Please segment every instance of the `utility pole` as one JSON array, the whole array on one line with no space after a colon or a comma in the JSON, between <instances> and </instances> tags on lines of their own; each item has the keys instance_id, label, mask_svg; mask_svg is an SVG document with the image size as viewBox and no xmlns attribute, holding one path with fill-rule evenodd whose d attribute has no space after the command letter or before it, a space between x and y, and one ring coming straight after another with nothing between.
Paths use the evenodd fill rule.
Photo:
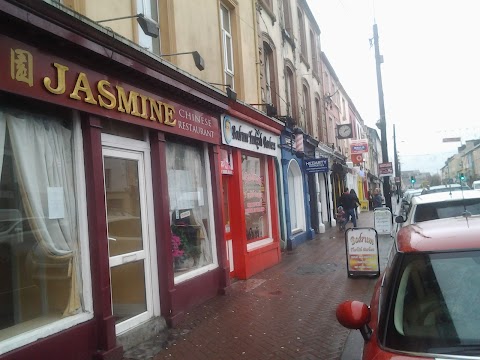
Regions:
<instances>
[{"instance_id":1,"label":"utility pole","mask_svg":"<svg viewBox=\"0 0 480 360\"><path fill-rule=\"evenodd\" d=\"M396 139L395 124L393 124L393 129L394 147L394 151L395 171L395 180L397 192L397 204L399 203L400 199L401 179L400 166L399 162L397 149L396 144Z\"/></svg>"},{"instance_id":2,"label":"utility pole","mask_svg":"<svg viewBox=\"0 0 480 360\"><path fill-rule=\"evenodd\" d=\"M381 130L381 138L382 160L383 164L388 162L388 150L387 146L386 125L385 112L382 81L381 70L381 63L383 63L383 56L380 55L379 50L379 45L377 24L375 23L373 26L374 37L375 55L376 65L377 81L378 95L379 99L380 119L377 123L377 127ZM390 176L384 176L383 179L383 195L385 199L386 206L392 211L392 207L390 185Z\"/></svg>"}]
</instances>

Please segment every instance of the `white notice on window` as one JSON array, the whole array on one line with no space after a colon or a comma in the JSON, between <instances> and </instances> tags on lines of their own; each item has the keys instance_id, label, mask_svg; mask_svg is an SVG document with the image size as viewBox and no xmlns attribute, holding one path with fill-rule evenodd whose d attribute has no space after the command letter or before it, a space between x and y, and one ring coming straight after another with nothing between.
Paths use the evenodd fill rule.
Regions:
<instances>
[{"instance_id":1,"label":"white notice on window","mask_svg":"<svg viewBox=\"0 0 480 360\"><path fill-rule=\"evenodd\" d=\"M48 187L47 191L48 199L48 205L49 219L61 219L65 217L64 210L64 200L63 187Z\"/></svg>"}]
</instances>

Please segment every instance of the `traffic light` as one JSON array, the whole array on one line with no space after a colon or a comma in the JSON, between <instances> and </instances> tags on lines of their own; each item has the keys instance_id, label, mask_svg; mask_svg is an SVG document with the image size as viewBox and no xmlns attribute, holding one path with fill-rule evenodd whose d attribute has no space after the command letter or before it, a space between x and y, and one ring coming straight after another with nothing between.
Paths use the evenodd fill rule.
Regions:
<instances>
[{"instance_id":1,"label":"traffic light","mask_svg":"<svg viewBox=\"0 0 480 360\"><path fill-rule=\"evenodd\" d=\"M410 180L413 185L416 181L415 177L413 176L411 176L411 180Z\"/></svg>"},{"instance_id":2,"label":"traffic light","mask_svg":"<svg viewBox=\"0 0 480 360\"><path fill-rule=\"evenodd\" d=\"M459 177L461 181L465 181L465 178L464 173L460 173Z\"/></svg>"}]
</instances>

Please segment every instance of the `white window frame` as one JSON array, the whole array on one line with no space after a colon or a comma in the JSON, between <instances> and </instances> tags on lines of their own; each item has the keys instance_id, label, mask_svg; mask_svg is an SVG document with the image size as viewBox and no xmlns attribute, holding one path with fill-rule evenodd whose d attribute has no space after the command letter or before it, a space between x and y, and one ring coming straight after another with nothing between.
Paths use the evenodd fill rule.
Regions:
<instances>
[{"instance_id":1,"label":"white window frame","mask_svg":"<svg viewBox=\"0 0 480 360\"><path fill-rule=\"evenodd\" d=\"M178 275L174 277L174 284L176 285L180 283L198 276L212 270L218 268L218 262L216 242L214 217L213 200L210 165L209 158L208 149L207 144L203 144L203 155L205 163L205 174L206 178L207 194L209 217L210 240L212 255L212 263L199 268L198 269L194 269L183 274Z\"/></svg>"},{"instance_id":2,"label":"white window frame","mask_svg":"<svg viewBox=\"0 0 480 360\"><path fill-rule=\"evenodd\" d=\"M259 248L267 245L273 243L272 230L272 218L270 196L269 177L268 164L268 160L265 156L261 156L258 152L256 155L263 161L265 162L265 173L263 174L265 178L265 192L267 208L267 212L265 216L269 217L268 218L268 237L254 242L247 243L247 252L249 252Z\"/></svg>"},{"instance_id":3,"label":"white window frame","mask_svg":"<svg viewBox=\"0 0 480 360\"><path fill-rule=\"evenodd\" d=\"M292 190L289 185L289 181L287 180L287 184L289 193L293 191L295 202L296 203L292 204L289 200L289 206L290 212L295 211L297 219L297 227L291 229L292 234L299 233L305 231L306 227L305 218L304 200L303 181L302 173L300 169L299 165L296 161L292 159L288 164L287 175L287 179L289 179L290 171L293 175L294 185ZM289 195L289 199L291 199Z\"/></svg>"},{"instance_id":4,"label":"white window frame","mask_svg":"<svg viewBox=\"0 0 480 360\"><path fill-rule=\"evenodd\" d=\"M142 180L140 172L139 182L142 181L144 188L144 192L145 202L142 206L142 214L146 214L146 222L142 221L142 233L148 234L149 240L144 243L144 252L148 252L147 257L144 262L145 266L145 281L147 305L147 311L115 325L117 336L148 320L154 316L160 316L159 282L158 275L155 224L153 197L148 195L153 193L150 151L150 144L148 138L144 141L136 140L103 133L102 134L102 152L106 149L113 152L118 149L124 156L130 150L132 159L136 158L140 152L143 158L143 169L144 175ZM110 258L110 267L116 263L115 258L121 258L122 255ZM122 158L128 158L123 156Z\"/></svg>"},{"instance_id":5,"label":"white window frame","mask_svg":"<svg viewBox=\"0 0 480 360\"><path fill-rule=\"evenodd\" d=\"M267 50L271 51L271 49L270 48L266 48L264 42L264 55L265 69L264 67L265 72L264 77L265 75L265 92L266 96L265 101L270 104L272 103L272 98L271 79L270 56L273 56L267 53Z\"/></svg>"},{"instance_id":6,"label":"white window frame","mask_svg":"<svg viewBox=\"0 0 480 360\"><path fill-rule=\"evenodd\" d=\"M142 13L145 17L154 22L159 26L158 2L156 0L137 0L136 2L137 14ZM155 53L153 46L153 41L158 41L158 49L161 49L160 38L162 37L154 38L145 34L139 25L137 25L138 41L139 46L146 49L151 52ZM157 14L152 14L151 4L154 1L157 3ZM160 53L160 50L157 51Z\"/></svg>"},{"instance_id":7,"label":"white window frame","mask_svg":"<svg viewBox=\"0 0 480 360\"><path fill-rule=\"evenodd\" d=\"M234 56L232 34L231 27L232 29L231 13L230 9L226 6L224 4L220 4L220 16L222 35L222 43L224 59L224 80L227 84L227 76L232 76L232 84L231 88L234 89ZM223 18L223 12L225 11L227 12L230 26L230 29L226 29L224 25ZM229 50L231 55L231 64L229 64L228 58L228 54Z\"/></svg>"},{"instance_id":8,"label":"white window frame","mask_svg":"<svg viewBox=\"0 0 480 360\"><path fill-rule=\"evenodd\" d=\"M57 321L47 323L43 326L12 337L0 342L0 355L31 343L41 339L68 329L93 318L93 304L90 265L90 260L88 230L86 193L83 144L79 113L74 110L73 117L73 160L75 184L77 204L78 219L78 233L83 295L82 298L84 306L83 312L79 314L63 318Z\"/></svg>"}]
</instances>

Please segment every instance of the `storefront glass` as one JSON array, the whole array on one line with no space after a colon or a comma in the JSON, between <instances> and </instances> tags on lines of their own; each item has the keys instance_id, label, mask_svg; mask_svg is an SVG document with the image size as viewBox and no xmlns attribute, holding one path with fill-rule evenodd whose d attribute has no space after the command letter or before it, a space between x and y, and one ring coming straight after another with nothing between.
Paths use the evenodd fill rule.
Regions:
<instances>
[{"instance_id":1,"label":"storefront glass","mask_svg":"<svg viewBox=\"0 0 480 360\"><path fill-rule=\"evenodd\" d=\"M306 226L304 205L303 180L301 170L298 164L295 160L291 160L288 169L288 188L289 210L291 227L291 231L293 234L305 231Z\"/></svg>"},{"instance_id":2,"label":"storefront glass","mask_svg":"<svg viewBox=\"0 0 480 360\"><path fill-rule=\"evenodd\" d=\"M176 142L167 142L167 164L168 186L170 205L171 233L172 254L174 259L174 270L175 276L200 268L213 263L212 250L212 236L210 228L210 216L209 193L206 174L207 152L205 147Z\"/></svg>"},{"instance_id":3,"label":"storefront glass","mask_svg":"<svg viewBox=\"0 0 480 360\"><path fill-rule=\"evenodd\" d=\"M45 333L36 334L32 330L42 327L49 333L56 331L53 323L87 311L82 289L82 275L79 226L79 214L81 207L76 183L85 175L76 173L73 121L69 119L57 119L41 114L35 114L14 109L0 109L0 303L0 342L15 338L15 345L27 342L20 339L43 337ZM12 343L0 343L0 351L13 347Z\"/></svg>"},{"instance_id":4,"label":"storefront glass","mask_svg":"<svg viewBox=\"0 0 480 360\"><path fill-rule=\"evenodd\" d=\"M259 156L255 156L243 153L242 156L242 172L243 194L245 206L246 230L247 241L251 242L263 239L269 236L269 225L266 188L266 164L265 157Z\"/></svg>"}]
</instances>

